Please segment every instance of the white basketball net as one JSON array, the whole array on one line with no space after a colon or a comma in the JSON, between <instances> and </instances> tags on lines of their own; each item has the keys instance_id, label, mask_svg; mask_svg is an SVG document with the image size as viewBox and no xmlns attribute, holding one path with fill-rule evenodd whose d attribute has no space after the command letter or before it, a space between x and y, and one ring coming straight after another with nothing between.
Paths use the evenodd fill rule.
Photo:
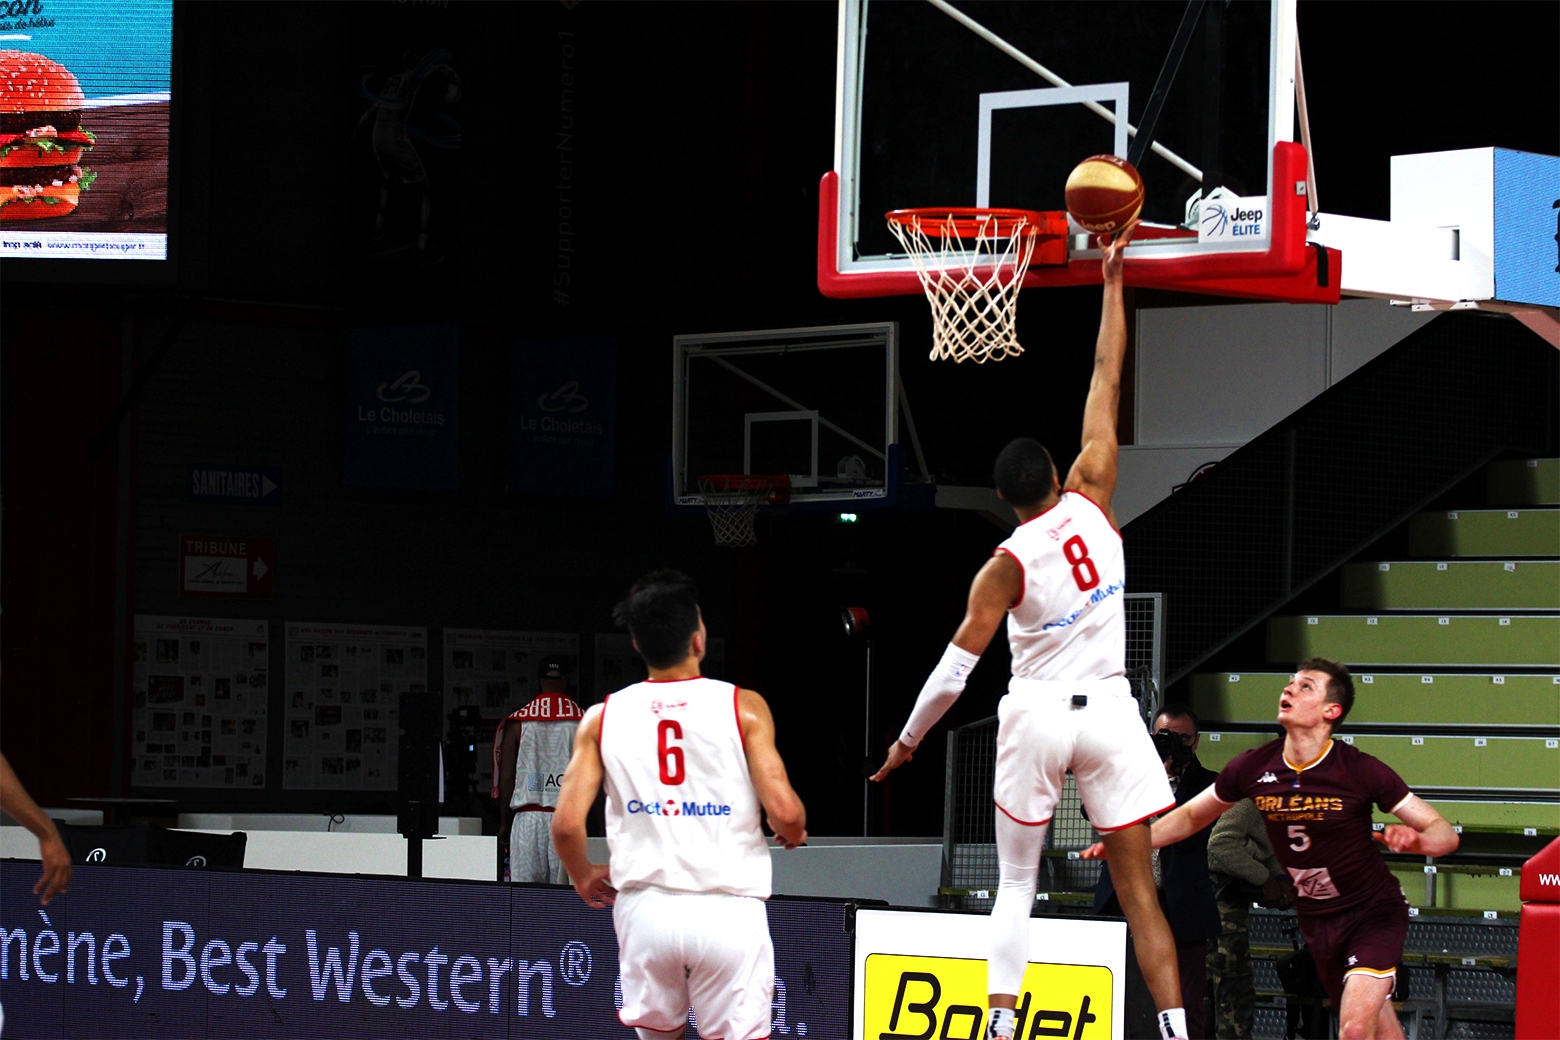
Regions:
<instances>
[{"instance_id":1,"label":"white basketball net","mask_svg":"<svg viewBox=\"0 0 1560 1040\"><path fill-rule=\"evenodd\" d=\"M972 360L978 364L1015 357L1024 351L1016 336L1016 301L1036 243L1036 229L1023 218L998 219L995 215L982 218L968 246L950 215L934 231L938 243L934 245L918 217L905 224L891 219L888 225L913 262L933 312L933 359ZM998 228L1009 233L999 237Z\"/></svg>"},{"instance_id":2,"label":"white basketball net","mask_svg":"<svg viewBox=\"0 0 1560 1040\"><path fill-rule=\"evenodd\" d=\"M702 478L699 484L717 545L727 547L743 547L756 544L755 520L758 508L768 499L772 489L767 486L739 486Z\"/></svg>"}]
</instances>

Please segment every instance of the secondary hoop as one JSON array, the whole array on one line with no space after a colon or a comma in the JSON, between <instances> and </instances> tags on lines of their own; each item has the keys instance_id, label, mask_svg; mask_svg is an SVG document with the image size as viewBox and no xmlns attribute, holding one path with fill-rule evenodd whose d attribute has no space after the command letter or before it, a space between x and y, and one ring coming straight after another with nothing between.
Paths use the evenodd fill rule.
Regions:
<instances>
[{"instance_id":1,"label":"secondary hoop","mask_svg":"<svg viewBox=\"0 0 1560 1040\"><path fill-rule=\"evenodd\" d=\"M728 547L743 547L756 544L755 522L758 508L764 504L781 505L790 501L790 479L788 475L716 474L699 476L698 483L712 527L716 545Z\"/></svg>"},{"instance_id":2,"label":"secondary hoop","mask_svg":"<svg viewBox=\"0 0 1560 1040\"><path fill-rule=\"evenodd\" d=\"M886 214L890 229L911 260L933 311L933 359L972 360L977 364L1016 356L1024 352L1016 334L1016 299L1039 242L1066 238L1066 214L1017 209L984 207L927 207L894 210Z\"/></svg>"}]
</instances>

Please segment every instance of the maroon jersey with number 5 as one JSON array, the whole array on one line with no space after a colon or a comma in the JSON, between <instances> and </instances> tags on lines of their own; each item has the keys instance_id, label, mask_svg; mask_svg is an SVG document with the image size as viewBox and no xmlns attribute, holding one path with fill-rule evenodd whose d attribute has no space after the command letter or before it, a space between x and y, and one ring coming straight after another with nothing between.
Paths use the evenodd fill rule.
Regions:
<instances>
[{"instance_id":1,"label":"maroon jersey with number 5","mask_svg":"<svg viewBox=\"0 0 1560 1040\"><path fill-rule=\"evenodd\" d=\"M1310 763L1292 764L1284 756L1284 740L1280 738L1234 757L1215 780L1214 791L1219 800L1232 803L1249 796L1264 817L1269 838L1278 859L1293 879L1297 892L1296 910L1302 914L1330 913L1352 908L1382 897L1402 899L1402 892L1372 836L1372 804L1393 813L1412 794L1403 780L1383 762L1335 739Z\"/></svg>"}]
</instances>

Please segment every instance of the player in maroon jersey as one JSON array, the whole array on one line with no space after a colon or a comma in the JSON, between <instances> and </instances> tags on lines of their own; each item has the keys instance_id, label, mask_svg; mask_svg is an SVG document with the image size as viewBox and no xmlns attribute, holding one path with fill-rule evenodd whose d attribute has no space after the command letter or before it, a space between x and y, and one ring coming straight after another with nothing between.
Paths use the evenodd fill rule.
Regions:
<instances>
[{"instance_id":1,"label":"player in maroon jersey","mask_svg":"<svg viewBox=\"0 0 1560 1040\"><path fill-rule=\"evenodd\" d=\"M1298 919L1321 978L1339 1015L1341 1039L1404 1036L1390 1001L1408 927L1408 907L1402 891L1372 839L1395 851L1438 858L1456 850L1460 838L1436 810L1415 795L1388 765L1331 736L1353 705L1354 687L1347 667L1318 657L1301 664L1280 697L1278 719L1287 736L1238 755L1224 767L1214 785L1152 825L1153 847L1169 845L1201 830L1241 798L1251 797L1263 815L1274 852L1295 883ZM1372 804L1404 821L1375 834L1372 825ZM1085 851L1084 858L1104 858L1102 844Z\"/></svg>"}]
</instances>

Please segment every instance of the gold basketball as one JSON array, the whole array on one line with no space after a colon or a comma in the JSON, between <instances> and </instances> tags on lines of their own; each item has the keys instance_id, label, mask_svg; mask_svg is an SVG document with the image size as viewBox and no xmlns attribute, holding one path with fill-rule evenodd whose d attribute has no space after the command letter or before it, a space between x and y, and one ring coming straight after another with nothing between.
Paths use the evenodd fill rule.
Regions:
<instances>
[{"instance_id":1,"label":"gold basketball","mask_svg":"<svg viewBox=\"0 0 1560 1040\"><path fill-rule=\"evenodd\" d=\"M1110 234L1120 230L1140 213L1144 198L1144 186L1141 176L1131 163L1115 155L1095 155L1082 161L1069 175L1065 189L1065 201L1068 212L1077 224L1091 233Z\"/></svg>"}]
</instances>

